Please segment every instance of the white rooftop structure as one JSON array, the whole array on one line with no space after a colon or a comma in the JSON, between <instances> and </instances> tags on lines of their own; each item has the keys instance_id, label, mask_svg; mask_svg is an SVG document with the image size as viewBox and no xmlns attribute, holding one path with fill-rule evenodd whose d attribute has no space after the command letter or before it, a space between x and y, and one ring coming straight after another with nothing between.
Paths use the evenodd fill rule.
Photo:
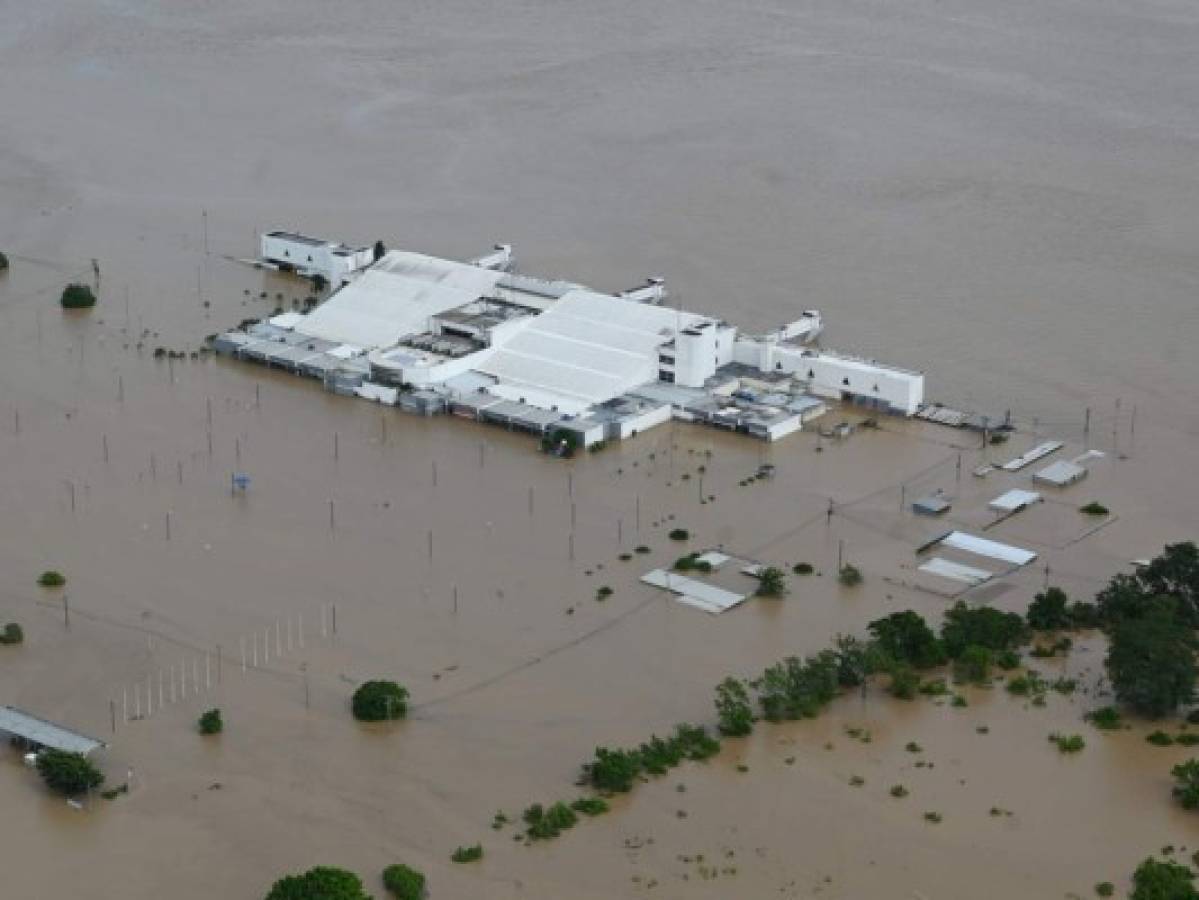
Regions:
<instances>
[{"instance_id":1,"label":"white rooftop structure","mask_svg":"<svg viewBox=\"0 0 1199 900\"><path fill-rule=\"evenodd\" d=\"M564 295L553 307L531 320L476 368L497 378L499 383L493 392L537 406L555 407L564 412L576 413L658 378L658 347L674 338L676 331L706 319L701 316L585 290L574 290Z\"/></svg>"},{"instance_id":2,"label":"white rooftop structure","mask_svg":"<svg viewBox=\"0 0 1199 900\"><path fill-rule=\"evenodd\" d=\"M0 706L0 733L5 733L22 739L31 745L87 755L98 749L107 745L103 742L45 720L10 706Z\"/></svg>"},{"instance_id":3,"label":"white rooftop structure","mask_svg":"<svg viewBox=\"0 0 1199 900\"><path fill-rule=\"evenodd\" d=\"M1042 500L1041 493L1020 489L1012 489L991 500L988 504L989 508L997 512L1010 513L1017 511Z\"/></svg>"},{"instance_id":4,"label":"white rooftop structure","mask_svg":"<svg viewBox=\"0 0 1199 900\"><path fill-rule=\"evenodd\" d=\"M1036 559L1037 554L1031 551L983 538L959 531L953 531L941 539L940 543L946 547L1013 564L1019 566L1023 566Z\"/></svg>"},{"instance_id":5,"label":"white rooftop structure","mask_svg":"<svg viewBox=\"0 0 1199 900\"><path fill-rule=\"evenodd\" d=\"M1060 441L1046 441L1033 447L1020 456L1013 459L1002 465L1004 471L1015 472L1061 449L1065 445Z\"/></svg>"},{"instance_id":6,"label":"white rooftop structure","mask_svg":"<svg viewBox=\"0 0 1199 900\"><path fill-rule=\"evenodd\" d=\"M1033 482L1047 484L1059 487L1064 487L1075 483L1083 479L1087 474L1087 468L1070 461L1059 460L1036 472L1033 476Z\"/></svg>"},{"instance_id":7,"label":"white rooftop structure","mask_svg":"<svg viewBox=\"0 0 1199 900\"><path fill-rule=\"evenodd\" d=\"M968 566L938 557L934 557L917 568L921 572L952 580L959 581L972 585L981 584L993 577L993 573L987 570Z\"/></svg>"},{"instance_id":8,"label":"white rooftop structure","mask_svg":"<svg viewBox=\"0 0 1199 900\"><path fill-rule=\"evenodd\" d=\"M735 593L698 580L679 575L663 569L655 569L642 576L640 581L664 589L676 594L679 602L701 609L712 614L718 614L728 610L743 602L747 596Z\"/></svg>"},{"instance_id":9,"label":"white rooftop structure","mask_svg":"<svg viewBox=\"0 0 1199 900\"><path fill-rule=\"evenodd\" d=\"M505 273L472 265L404 251L393 251L307 316L294 328L302 334L372 350L392 346L405 337L428 330L432 316L475 301L491 291Z\"/></svg>"}]
</instances>

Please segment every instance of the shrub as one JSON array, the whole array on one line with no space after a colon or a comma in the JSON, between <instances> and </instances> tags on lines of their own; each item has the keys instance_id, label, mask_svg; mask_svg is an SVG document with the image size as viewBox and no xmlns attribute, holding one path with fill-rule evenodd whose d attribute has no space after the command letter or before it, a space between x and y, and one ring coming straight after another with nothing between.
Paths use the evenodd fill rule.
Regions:
<instances>
[{"instance_id":1,"label":"shrub","mask_svg":"<svg viewBox=\"0 0 1199 900\"><path fill-rule=\"evenodd\" d=\"M1008 693L1019 696L1036 696L1043 695L1046 689L1046 683L1035 670L1029 669L1026 673L1010 680L1007 685Z\"/></svg>"},{"instance_id":2,"label":"shrub","mask_svg":"<svg viewBox=\"0 0 1199 900\"><path fill-rule=\"evenodd\" d=\"M484 854L481 844L464 847L460 846L451 854L451 860L456 863L468 863L480 860Z\"/></svg>"},{"instance_id":3,"label":"shrub","mask_svg":"<svg viewBox=\"0 0 1199 900\"><path fill-rule=\"evenodd\" d=\"M635 552L642 555L649 554L651 551L649 547L645 545L639 545L635 548Z\"/></svg>"},{"instance_id":4,"label":"shrub","mask_svg":"<svg viewBox=\"0 0 1199 900\"><path fill-rule=\"evenodd\" d=\"M893 785L890 790L890 795L895 798L902 798L908 796L909 792L907 788L900 784Z\"/></svg>"},{"instance_id":5,"label":"shrub","mask_svg":"<svg viewBox=\"0 0 1199 900\"><path fill-rule=\"evenodd\" d=\"M598 588L596 592L596 600L601 601L605 600L613 594L613 589L609 586L605 585Z\"/></svg>"},{"instance_id":6,"label":"shrub","mask_svg":"<svg viewBox=\"0 0 1199 900\"><path fill-rule=\"evenodd\" d=\"M815 717L836 695L839 687L836 654L827 650L805 660L795 657L790 657L766 669L755 683L765 718L771 721L792 720Z\"/></svg>"},{"instance_id":7,"label":"shrub","mask_svg":"<svg viewBox=\"0 0 1199 900\"><path fill-rule=\"evenodd\" d=\"M223 720L220 710L215 708L207 711L201 715L198 721L198 727L201 734L206 735L214 735L223 732Z\"/></svg>"},{"instance_id":8,"label":"shrub","mask_svg":"<svg viewBox=\"0 0 1199 900\"><path fill-rule=\"evenodd\" d=\"M96 298L89 286L82 284L69 284L64 288L60 298L61 307L69 309L89 308L95 306Z\"/></svg>"},{"instance_id":9,"label":"shrub","mask_svg":"<svg viewBox=\"0 0 1199 900\"><path fill-rule=\"evenodd\" d=\"M1123 724L1121 714L1117 708L1109 705L1084 714L1084 719L1091 723L1094 727L1104 730L1115 730L1121 728Z\"/></svg>"},{"instance_id":10,"label":"shrub","mask_svg":"<svg viewBox=\"0 0 1199 900\"><path fill-rule=\"evenodd\" d=\"M9 261L7 257L4 253L0 252L0 271L6 271L9 267Z\"/></svg>"},{"instance_id":11,"label":"shrub","mask_svg":"<svg viewBox=\"0 0 1199 900\"><path fill-rule=\"evenodd\" d=\"M670 531L668 535L671 540L680 541L685 541L689 539L690 535L688 529L676 528Z\"/></svg>"},{"instance_id":12,"label":"shrub","mask_svg":"<svg viewBox=\"0 0 1199 900\"><path fill-rule=\"evenodd\" d=\"M797 575L808 575L813 574L814 568L812 564L805 562L801 562L794 565L792 568L793 573Z\"/></svg>"},{"instance_id":13,"label":"shrub","mask_svg":"<svg viewBox=\"0 0 1199 900\"><path fill-rule=\"evenodd\" d=\"M38 579L38 584L44 587L59 587L65 585L67 579L60 572L53 570L47 570L40 575Z\"/></svg>"},{"instance_id":14,"label":"shrub","mask_svg":"<svg viewBox=\"0 0 1199 900\"><path fill-rule=\"evenodd\" d=\"M1000 668L1009 671L1018 668L1021 662L1018 652L1009 649L1001 651L994 657L995 664Z\"/></svg>"},{"instance_id":15,"label":"shrub","mask_svg":"<svg viewBox=\"0 0 1199 900\"><path fill-rule=\"evenodd\" d=\"M715 702L718 715L718 728L721 733L728 736L742 736L750 734L753 728L753 713L748 692L743 682L730 676L717 685Z\"/></svg>"},{"instance_id":16,"label":"shrub","mask_svg":"<svg viewBox=\"0 0 1199 900\"><path fill-rule=\"evenodd\" d=\"M1085 742L1081 735L1073 735L1067 736L1054 733L1049 736L1049 741L1056 744L1060 752L1065 753L1072 753L1081 751L1085 746Z\"/></svg>"},{"instance_id":17,"label":"shrub","mask_svg":"<svg viewBox=\"0 0 1199 900\"><path fill-rule=\"evenodd\" d=\"M942 820L942 815L938 812L934 811L924 812L924 819L929 822L935 824L939 824Z\"/></svg>"},{"instance_id":18,"label":"shrub","mask_svg":"<svg viewBox=\"0 0 1199 900\"><path fill-rule=\"evenodd\" d=\"M898 699L911 700L916 696L920 681L918 673L911 666L904 664L897 664L891 668L890 675L891 679L889 689L890 694Z\"/></svg>"},{"instance_id":19,"label":"shrub","mask_svg":"<svg viewBox=\"0 0 1199 900\"><path fill-rule=\"evenodd\" d=\"M0 634L0 645L13 645L23 643L23 628L17 623L11 622L6 624Z\"/></svg>"},{"instance_id":20,"label":"shrub","mask_svg":"<svg viewBox=\"0 0 1199 900\"><path fill-rule=\"evenodd\" d=\"M1034 630L1043 631L1061 630L1070 627L1072 623L1068 610L1068 598L1065 592L1057 587L1050 587L1036 594L1028 609L1026 618L1029 627Z\"/></svg>"},{"instance_id":21,"label":"shrub","mask_svg":"<svg viewBox=\"0 0 1199 900\"><path fill-rule=\"evenodd\" d=\"M1068 612L1072 628L1079 629L1098 628L1102 623L1099 609L1097 604L1078 601L1069 605Z\"/></svg>"},{"instance_id":22,"label":"shrub","mask_svg":"<svg viewBox=\"0 0 1199 900\"><path fill-rule=\"evenodd\" d=\"M940 635L947 654L951 658L956 658L971 646L978 646L994 651L1013 649L1021 644L1026 637L1024 621L1018 614L1005 612L986 606L970 608L962 601L958 601L946 612Z\"/></svg>"},{"instance_id":23,"label":"shrub","mask_svg":"<svg viewBox=\"0 0 1199 900\"><path fill-rule=\"evenodd\" d=\"M1174 742L1181 746L1193 746L1199 743L1199 734L1185 732L1181 732L1174 737Z\"/></svg>"},{"instance_id":24,"label":"shrub","mask_svg":"<svg viewBox=\"0 0 1199 900\"><path fill-rule=\"evenodd\" d=\"M563 803L559 802L545 810L541 804L534 804L524 811L523 818L528 827L527 833L530 838L536 840L544 840L556 837L563 831L572 827L577 821L577 814L570 808Z\"/></svg>"},{"instance_id":25,"label":"shrub","mask_svg":"<svg viewBox=\"0 0 1199 900\"><path fill-rule=\"evenodd\" d=\"M589 816L595 816L608 812L609 806L607 802L601 798L591 797L586 798L579 798L571 803L571 809Z\"/></svg>"},{"instance_id":26,"label":"shrub","mask_svg":"<svg viewBox=\"0 0 1199 900\"><path fill-rule=\"evenodd\" d=\"M408 866L401 864L393 864L384 869L382 876L385 888L398 900L422 900L425 894L426 880L424 874Z\"/></svg>"},{"instance_id":27,"label":"shrub","mask_svg":"<svg viewBox=\"0 0 1199 900\"><path fill-rule=\"evenodd\" d=\"M370 900L358 876L345 870L332 867L318 866L298 875L290 875L277 880L265 900Z\"/></svg>"},{"instance_id":28,"label":"shrub","mask_svg":"<svg viewBox=\"0 0 1199 900\"><path fill-rule=\"evenodd\" d=\"M850 587L861 584L863 580L863 574L857 567L849 563L845 563L841 568L838 575L838 580L843 586Z\"/></svg>"},{"instance_id":29,"label":"shrub","mask_svg":"<svg viewBox=\"0 0 1199 900\"><path fill-rule=\"evenodd\" d=\"M407 700L409 695L407 689L392 681L382 680L373 680L363 683L355 692L352 699L352 712L357 720L370 722L404 718L407 712Z\"/></svg>"},{"instance_id":30,"label":"shrub","mask_svg":"<svg viewBox=\"0 0 1199 900\"><path fill-rule=\"evenodd\" d=\"M931 679L920 684L918 689L919 693L928 696L943 696L950 692L943 677L942 678Z\"/></svg>"},{"instance_id":31,"label":"shrub","mask_svg":"<svg viewBox=\"0 0 1199 900\"><path fill-rule=\"evenodd\" d=\"M1105 516L1109 514L1108 508L1100 503L1093 501L1079 508L1081 513L1093 516Z\"/></svg>"},{"instance_id":32,"label":"shrub","mask_svg":"<svg viewBox=\"0 0 1199 900\"><path fill-rule=\"evenodd\" d=\"M100 786L104 780L103 774L82 754L44 748L37 756L37 770L49 788L61 794L68 796L74 796Z\"/></svg>"},{"instance_id":33,"label":"shrub","mask_svg":"<svg viewBox=\"0 0 1199 900\"><path fill-rule=\"evenodd\" d=\"M774 598L783 596L787 591L784 573L781 569L774 567L766 567L759 575L759 583L755 593L759 596Z\"/></svg>"},{"instance_id":34,"label":"shrub","mask_svg":"<svg viewBox=\"0 0 1199 900\"><path fill-rule=\"evenodd\" d=\"M1170 770L1176 782L1173 793L1185 809L1194 809L1199 808L1199 760L1193 759L1175 766Z\"/></svg>"},{"instance_id":35,"label":"shrub","mask_svg":"<svg viewBox=\"0 0 1199 900\"><path fill-rule=\"evenodd\" d=\"M921 617L910 609L892 614L869 623L868 628L876 641L878 649L884 656L896 662L906 663L920 669L935 667L945 661L944 647Z\"/></svg>"},{"instance_id":36,"label":"shrub","mask_svg":"<svg viewBox=\"0 0 1199 900\"><path fill-rule=\"evenodd\" d=\"M1096 884L1094 889L1096 894L1101 897L1111 897L1114 893L1114 885L1110 882L1101 882Z\"/></svg>"},{"instance_id":37,"label":"shrub","mask_svg":"<svg viewBox=\"0 0 1199 900\"><path fill-rule=\"evenodd\" d=\"M1147 857L1133 873L1133 890L1129 900L1199 900L1199 894L1193 886L1194 873L1186 867L1170 861L1159 862Z\"/></svg>"},{"instance_id":38,"label":"shrub","mask_svg":"<svg viewBox=\"0 0 1199 900\"><path fill-rule=\"evenodd\" d=\"M983 683L988 680L992 661L992 653L990 649L977 645L970 645L961 652L954 664L954 674L957 681L976 683Z\"/></svg>"},{"instance_id":39,"label":"shrub","mask_svg":"<svg viewBox=\"0 0 1199 900\"><path fill-rule=\"evenodd\" d=\"M586 766L585 773L592 786L599 791L611 793L621 793L630 791L641 770L641 760L637 751L615 750L600 747L595 749L595 760Z\"/></svg>"},{"instance_id":40,"label":"shrub","mask_svg":"<svg viewBox=\"0 0 1199 900\"><path fill-rule=\"evenodd\" d=\"M1160 730L1155 730L1146 736L1146 741L1156 746L1168 746L1174 744L1174 739L1168 734Z\"/></svg>"}]
</instances>

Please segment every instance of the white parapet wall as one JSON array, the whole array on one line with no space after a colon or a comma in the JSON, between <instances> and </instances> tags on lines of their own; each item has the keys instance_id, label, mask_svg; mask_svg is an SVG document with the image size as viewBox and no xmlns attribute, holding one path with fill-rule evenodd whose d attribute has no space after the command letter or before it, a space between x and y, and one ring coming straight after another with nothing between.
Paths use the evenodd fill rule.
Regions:
<instances>
[{"instance_id":1,"label":"white parapet wall","mask_svg":"<svg viewBox=\"0 0 1199 900\"><path fill-rule=\"evenodd\" d=\"M817 396L859 404L905 415L914 415L924 400L924 374L829 351L809 349L781 343L749 338L737 339L733 355L737 362L757 368L762 371L789 374L807 383L808 391Z\"/></svg>"}]
</instances>

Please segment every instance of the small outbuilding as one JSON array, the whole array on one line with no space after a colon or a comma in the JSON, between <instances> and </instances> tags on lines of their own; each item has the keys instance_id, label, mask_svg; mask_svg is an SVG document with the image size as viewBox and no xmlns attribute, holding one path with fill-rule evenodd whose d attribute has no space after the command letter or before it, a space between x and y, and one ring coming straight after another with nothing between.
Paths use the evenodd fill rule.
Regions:
<instances>
[{"instance_id":1,"label":"small outbuilding","mask_svg":"<svg viewBox=\"0 0 1199 900\"><path fill-rule=\"evenodd\" d=\"M1008 514L1016 512L1042 500L1041 493L1019 489L1012 489L991 500L988 504L989 508L997 512Z\"/></svg>"},{"instance_id":2,"label":"small outbuilding","mask_svg":"<svg viewBox=\"0 0 1199 900\"><path fill-rule=\"evenodd\" d=\"M912 503L912 510L915 514L931 517L940 516L950 510L952 504L942 496L933 494L919 499Z\"/></svg>"},{"instance_id":3,"label":"small outbuilding","mask_svg":"<svg viewBox=\"0 0 1199 900\"><path fill-rule=\"evenodd\" d=\"M1040 470L1033 475L1034 483L1046 484L1058 487L1065 487L1081 481L1087 474L1087 469L1072 462L1061 460L1051 464Z\"/></svg>"}]
</instances>

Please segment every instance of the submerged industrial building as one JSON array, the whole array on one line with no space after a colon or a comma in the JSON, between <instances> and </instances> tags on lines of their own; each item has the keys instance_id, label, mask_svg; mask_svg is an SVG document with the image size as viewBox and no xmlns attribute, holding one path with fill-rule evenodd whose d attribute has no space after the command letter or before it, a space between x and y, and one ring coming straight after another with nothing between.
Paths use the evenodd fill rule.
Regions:
<instances>
[{"instance_id":1,"label":"submerged industrial building","mask_svg":"<svg viewBox=\"0 0 1199 900\"><path fill-rule=\"evenodd\" d=\"M564 431L584 446L625 438L675 417L776 441L827 410L826 400L856 404L883 413L913 415L923 403L924 374L809 346L822 329L820 312L808 309L795 321L765 335L747 335L723 320L665 305L666 290L660 279L619 294L601 293L575 283L513 273L511 247L498 245L495 252L468 263L404 251L393 251L354 272L344 285L310 313L286 312L214 338L217 352L320 379L329 390L368 398L421 414L451 413L543 435ZM294 234L299 250L330 243ZM294 237L290 232L274 232L272 241Z\"/></svg>"}]
</instances>

